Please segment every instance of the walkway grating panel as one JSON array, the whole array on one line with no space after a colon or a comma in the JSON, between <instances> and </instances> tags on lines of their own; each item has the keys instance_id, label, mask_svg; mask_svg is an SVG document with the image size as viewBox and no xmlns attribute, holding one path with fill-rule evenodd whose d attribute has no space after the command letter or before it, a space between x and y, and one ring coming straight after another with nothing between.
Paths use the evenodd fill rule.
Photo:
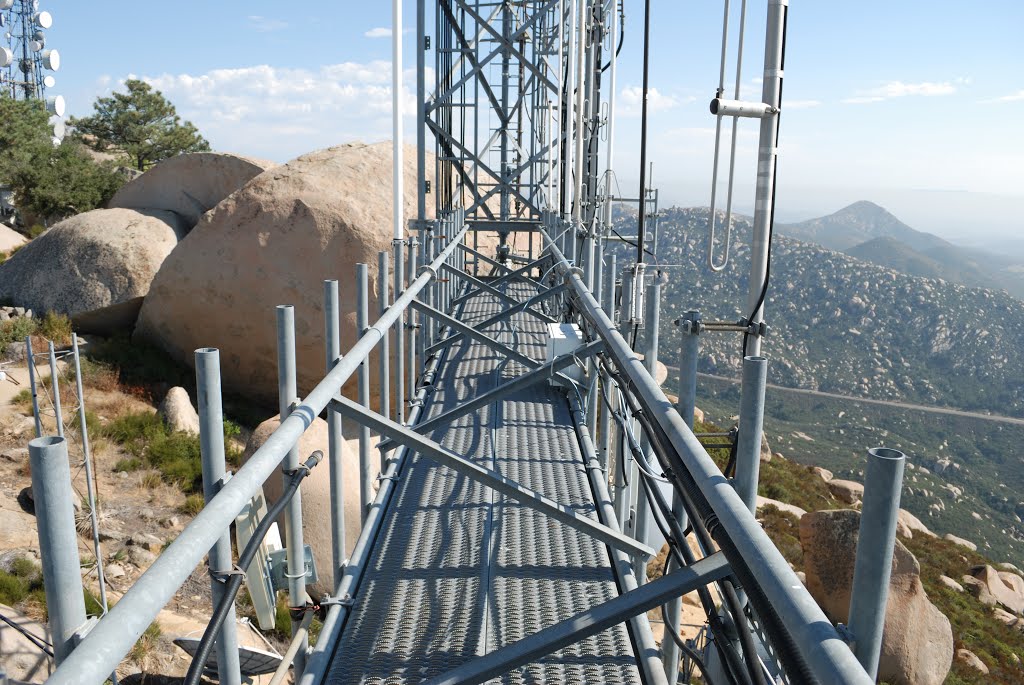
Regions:
<instances>
[{"instance_id":1,"label":"walkway grating panel","mask_svg":"<svg viewBox=\"0 0 1024 685\"><path fill-rule=\"evenodd\" d=\"M407 464L390 505L354 607L341 636L325 683L337 684L360 683L398 685L440 675L466 661L531 634L619 594L606 547L586 535L493 492L426 458L416 457ZM435 429L430 437L456 452L512 478L597 520L593 500L564 393L543 383ZM620 625L493 681L503 683L641 683L635 653L626 626ZM525 371L481 344L463 340L454 345L438 377L428 416L435 416ZM489 328L487 333L538 361L544 357L544 324L527 314ZM503 308L495 297L483 294L468 301L461 318L467 323L479 322ZM533 292L527 284L509 285L508 293L522 300Z\"/></svg>"}]
</instances>

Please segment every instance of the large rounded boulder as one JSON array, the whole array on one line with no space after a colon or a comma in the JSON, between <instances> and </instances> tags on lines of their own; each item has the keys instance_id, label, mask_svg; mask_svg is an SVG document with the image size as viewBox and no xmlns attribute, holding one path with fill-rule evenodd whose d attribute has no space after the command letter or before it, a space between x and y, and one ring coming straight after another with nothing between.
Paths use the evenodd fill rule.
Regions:
<instances>
[{"instance_id":1,"label":"large rounded boulder","mask_svg":"<svg viewBox=\"0 0 1024 685\"><path fill-rule=\"evenodd\" d=\"M950 621L929 599L920 580L920 565L912 553L898 539L895 544L890 578L878 674L880 680L897 685L941 685L949 674L954 654L954 641ZM836 622L848 623L861 513L854 510L832 510L807 513L801 517L799 532L803 553L807 589L830 619ZM866 544L881 544L876 539Z\"/></svg>"},{"instance_id":2,"label":"large rounded boulder","mask_svg":"<svg viewBox=\"0 0 1024 685\"><path fill-rule=\"evenodd\" d=\"M357 262L369 266L371 319L378 312L376 284L378 252L392 250L391 144L350 144L312 153L259 175L208 213L163 264L142 307L135 336L160 346L181 363L192 364L195 348L220 347L223 385L253 398L267 400L277 397L276 305L291 304L295 309L299 393L306 394L325 373L323 280L339 279L342 317L342 350L346 350L355 342L355 275ZM415 155L410 149L405 167L405 215L415 217Z\"/></svg>"},{"instance_id":3,"label":"large rounded boulder","mask_svg":"<svg viewBox=\"0 0 1024 685\"><path fill-rule=\"evenodd\" d=\"M50 310L73 317L77 328L84 332L107 333L124 328L131 330L144 297L161 265L188 230L175 213L157 210L101 209L84 213L65 220L26 245L0 267L0 298L40 314Z\"/></svg>"},{"instance_id":4,"label":"large rounded boulder","mask_svg":"<svg viewBox=\"0 0 1024 685\"><path fill-rule=\"evenodd\" d=\"M272 162L225 153L192 153L179 155L164 160L120 189L108 203L110 208L157 209L176 212L189 228L194 227L203 215L260 173L277 166Z\"/></svg>"}]
</instances>

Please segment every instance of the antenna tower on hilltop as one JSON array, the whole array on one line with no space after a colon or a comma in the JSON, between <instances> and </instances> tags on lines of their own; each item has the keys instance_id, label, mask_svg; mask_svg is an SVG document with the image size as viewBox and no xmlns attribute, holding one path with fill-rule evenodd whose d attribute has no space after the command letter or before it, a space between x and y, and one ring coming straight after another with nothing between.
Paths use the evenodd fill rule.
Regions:
<instances>
[{"instance_id":1,"label":"antenna tower on hilltop","mask_svg":"<svg viewBox=\"0 0 1024 685\"><path fill-rule=\"evenodd\" d=\"M62 118L65 112L65 102L63 96L46 96L46 90L55 86L55 79L49 72L59 71L61 60L58 51L47 47L47 37L45 31L53 26L53 17L48 11L39 11L39 0L0 0L0 30L3 34L0 44L0 92L18 99L43 101L52 116L54 143L59 144L64 137L65 127Z\"/></svg>"}]
</instances>

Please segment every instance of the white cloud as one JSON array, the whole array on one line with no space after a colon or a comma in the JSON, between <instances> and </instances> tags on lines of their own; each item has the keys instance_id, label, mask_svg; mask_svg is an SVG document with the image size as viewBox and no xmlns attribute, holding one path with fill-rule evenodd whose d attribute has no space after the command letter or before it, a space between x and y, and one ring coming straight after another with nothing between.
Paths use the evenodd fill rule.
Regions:
<instances>
[{"instance_id":1,"label":"white cloud","mask_svg":"<svg viewBox=\"0 0 1024 685\"><path fill-rule=\"evenodd\" d=\"M1024 89L1007 95L984 100L980 101L985 104L1003 103L1024 101Z\"/></svg>"},{"instance_id":2,"label":"white cloud","mask_svg":"<svg viewBox=\"0 0 1024 685\"><path fill-rule=\"evenodd\" d=\"M619 98L616 104L617 114L626 117L639 117L642 111L643 89L637 85L623 88L620 92ZM649 88L648 95L648 114L654 114L672 109L683 102L675 97L663 94L655 88ZM690 102L696 99L691 97L683 101Z\"/></svg>"},{"instance_id":3,"label":"white cloud","mask_svg":"<svg viewBox=\"0 0 1024 685\"><path fill-rule=\"evenodd\" d=\"M230 69L217 69L201 74L168 74L141 77L164 93L177 107L182 117L192 121L217 149L261 156L283 161L312 150L358 139L371 141L391 138L391 62L373 61L368 63L347 62L322 66L317 69L293 69L262 65ZM414 111L414 95L407 90L404 94L407 115ZM408 72L406 82L411 83L412 73Z\"/></svg>"},{"instance_id":4,"label":"white cloud","mask_svg":"<svg viewBox=\"0 0 1024 685\"><path fill-rule=\"evenodd\" d=\"M956 84L964 84L970 81L958 78L953 82L948 81L938 82L907 83L899 81L891 81L879 87L861 92L854 96L843 100L844 103L853 104L860 104L878 102L890 99L909 96L923 96L928 97L950 95L956 92Z\"/></svg>"},{"instance_id":5,"label":"white cloud","mask_svg":"<svg viewBox=\"0 0 1024 685\"><path fill-rule=\"evenodd\" d=\"M393 33L392 29L389 27L377 27L369 30L364 33L364 36L368 38L388 38L392 37Z\"/></svg>"},{"instance_id":6,"label":"white cloud","mask_svg":"<svg viewBox=\"0 0 1024 685\"><path fill-rule=\"evenodd\" d=\"M264 33L278 31L288 28L289 24L284 20L265 17L260 15L251 15L247 17L250 27L255 31Z\"/></svg>"},{"instance_id":7,"label":"white cloud","mask_svg":"<svg viewBox=\"0 0 1024 685\"><path fill-rule=\"evenodd\" d=\"M782 105L782 109L801 109L817 107L823 104L820 100L807 99L805 100L783 100Z\"/></svg>"}]
</instances>

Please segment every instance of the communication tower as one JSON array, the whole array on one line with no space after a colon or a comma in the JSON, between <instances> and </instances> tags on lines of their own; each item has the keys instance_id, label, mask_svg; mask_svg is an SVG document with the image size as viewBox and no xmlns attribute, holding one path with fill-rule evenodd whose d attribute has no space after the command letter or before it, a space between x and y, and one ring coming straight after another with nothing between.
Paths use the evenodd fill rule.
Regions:
<instances>
[{"instance_id":1,"label":"communication tower","mask_svg":"<svg viewBox=\"0 0 1024 685\"><path fill-rule=\"evenodd\" d=\"M18 99L43 101L52 118L54 144L58 144L64 139L65 125L62 119L66 108L65 99L59 95L47 96L47 90L55 86L55 77L48 72L57 72L62 64L59 51L48 47L46 31L53 26L53 18L50 12L39 10L39 0L0 0L0 29L3 39L0 43L0 92Z\"/></svg>"}]
</instances>

